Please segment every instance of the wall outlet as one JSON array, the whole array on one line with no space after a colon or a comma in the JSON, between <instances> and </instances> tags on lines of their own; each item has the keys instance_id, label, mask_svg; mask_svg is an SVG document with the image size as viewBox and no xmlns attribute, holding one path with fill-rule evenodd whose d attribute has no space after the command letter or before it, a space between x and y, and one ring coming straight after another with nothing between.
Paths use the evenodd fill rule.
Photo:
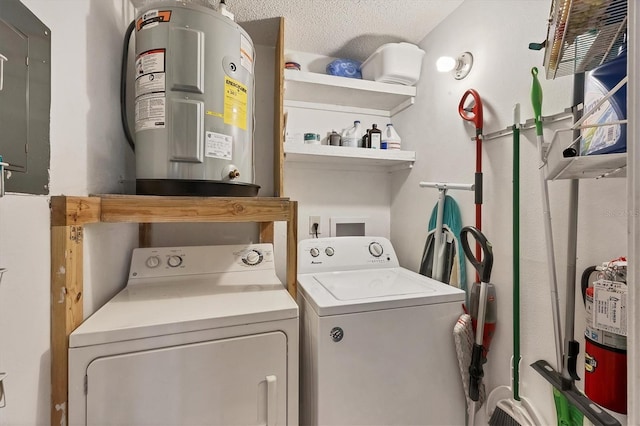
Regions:
<instances>
[{"instance_id":1,"label":"wall outlet","mask_svg":"<svg viewBox=\"0 0 640 426\"><path fill-rule=\"evenodd\" d=\"M315 237L316 233L319 235L322 233L320 232L321 226L321 217L319 216L309 216L309 234ZM317 222L317 232L315 231L314 226Z\"/></svg>"}]
</instances>

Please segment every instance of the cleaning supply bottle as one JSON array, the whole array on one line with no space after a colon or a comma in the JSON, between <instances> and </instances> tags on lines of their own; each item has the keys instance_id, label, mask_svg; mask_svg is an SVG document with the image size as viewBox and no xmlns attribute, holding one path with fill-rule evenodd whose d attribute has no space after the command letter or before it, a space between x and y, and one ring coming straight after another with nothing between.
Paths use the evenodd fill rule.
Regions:
<instances>
[{"instance_id":1,"label":"cleaning supply bottle","mask_svg":"<svg viewBox=\"0 0 640 426\"><path fill-rule=\"evenodd\" d=\"M356 119L353 126L349 128L344 130L342 136L342 146L353 147L357 147L362 146L362 137L363 133L360 121Z\"/></svg>"},{"instance_id":2,"label":"cleaning supply bottle","mask_svg":"<svg viewBox=\"0 0 640 426\"><path fill-rule=\"evenodd\" d=\"M371 129L367 129L364 133L362 137L362 142L361 146L364 148L371 148L370 140L369 137L369 133Z\"/></svg>"},{"instance_id":3,"label":"cleaning supply bottle","mask_svg":"<svg viewBox=\"0 0 640 426\"><path fill-rule=\"evenodd\" d=\"M401 139L391 123L387 124L385 131L382 134L381 145L381 149L397 150L401 150Z\"/></svg>"},{"instance_id":4,"label":"cleaning supply bottle","mask_svg":"<svg viewBox=\"0 0 640 426\"><path fill-rule=\"evenodd\" d=\"M377 128L377 124L372 124L372 128L368 132L368 147L374 149L381 149L382 136L382 132L381 130Z\"/></svg>"}]
</instances>

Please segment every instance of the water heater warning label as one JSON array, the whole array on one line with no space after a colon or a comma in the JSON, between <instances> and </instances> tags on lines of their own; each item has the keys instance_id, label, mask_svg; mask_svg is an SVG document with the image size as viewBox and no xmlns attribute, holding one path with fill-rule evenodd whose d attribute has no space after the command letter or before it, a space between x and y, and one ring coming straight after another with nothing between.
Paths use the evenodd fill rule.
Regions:
<instances>
[{"instance_id":1,"label":"water heater warning label","mask_svg":"<svg viewBox=\"0 0 640 426\"><path fill-rule=\"evenodd\" d=\"M206 132L205 155L207 157L223 159L228 160L232 160L232 151L233 145L231 136L213 132Z\"/></svg>"},{"instance_id":2,"label":"water heater warning label","mask_svg":"<svg viewBox=\"0 0 640 426\"><path fill-rule=\"evenodd\" d=\"M141 95L152 93L162 92L164 93L166 89L165 82L165 73L150 73L152 74L147 74L136 79L135 90L135 96L137 97Z\"/></svg>"},{"instance_id":3,"label":"water heater warning label","mask_svg":"<svg viewBox=\"0 0 640 426\"><path fill-rule=\"evenodd\" d=\"M224 117L224 123L245 130L247 129L247 98L248 100L247 88L245 85L238 81L229 77L225 77Z\"/></svg>"},{"instance_id":4,"label":"water heater warning label","mask_svg":"<svg viewBox=\"0 0 640 426\"><path fill-rule=\"evenodd\" d=\"M166 114L165 49L154 49L140 53L136 58L135 107L135 130L138 131L152 129L160 129L165 128Z\"/></svg>"},{"instance_id":5,"label":"water heater warning label","mask_svg":"<svg viewBox=\"0 0 640 426\"><path fill-rule=\"evenodd\" d=\"M151 94L138 97L135 103L135 130L137 131L151 129L158 129L165 128L166 104L166 99L164 94Z\"/></svg>"},{"instance_id":6,"label":"water heater warning label","mask_svg":"<svg viewBox=\"0 0 640 426\"><path fill-rule=\"evenodd\" d=\"M136 78L137 79L147 74L164 73L165 71L165 49L155 49L143 52L136 57Z\"/></svg>"},{"instance_id":7,"label":"water heater warning label","mask_svg":"<svg viewBox=\"0 0 640 426\"><path fill-rule=\"evenodd\" d=\"M139 17L136 24L137 31L147 28L151 28L155 26L159 25L159 23L168 22L171 20L171 10L165 10L163 11L159 10L149 10Z\"/></svg>"}]
</instances>

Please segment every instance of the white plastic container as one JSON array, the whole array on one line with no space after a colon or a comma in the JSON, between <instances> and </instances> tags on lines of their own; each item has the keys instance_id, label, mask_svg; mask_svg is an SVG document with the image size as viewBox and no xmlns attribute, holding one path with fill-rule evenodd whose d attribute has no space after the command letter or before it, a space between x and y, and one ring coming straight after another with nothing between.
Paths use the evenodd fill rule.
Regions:
<instances>
[{"instance_id":1,"label":"white plastic container","mask_svg":"<svg viewBox=\"0 0 640 426\"><path fill-rule=\"evenodd\" d=\"M381 147L382 149L393 150L401 150L401 139L399 135L396 131L390 122L382 132L382 136Z\"/></svg>"},{"instance_id":2,"label":"white plastic container","mask_svg":"<svg viewBox=\"0 0 640 426\"><path fill-rule=\"evenodd\" d=\"M409 85L413 85L419 80L423 59L425 52L413 44L404 42L399 43L391 43L385 44L380 47L362 64L361 69L363 79L396 84Z\"/></svg>"},{"instance_id":3,"label":"white plastic container","mask_svg":"<svg viewBox=\"0 0 640 426\"><path fill-rule=\"evenodd\" d=\"M363 132L360 121L356 120L353 126L349 128L344 130L342 136L342 146L353 147L362 147L362 140Z\"/></svg>"}]
</instances>

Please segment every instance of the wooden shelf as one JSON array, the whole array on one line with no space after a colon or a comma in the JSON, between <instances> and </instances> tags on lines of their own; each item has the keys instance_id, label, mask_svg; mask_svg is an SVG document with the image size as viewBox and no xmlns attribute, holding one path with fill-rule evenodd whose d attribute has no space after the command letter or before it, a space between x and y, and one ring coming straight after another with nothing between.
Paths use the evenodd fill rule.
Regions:
<instances>
[{"instance_id":1,"label":"wooden shelf","mask_svg":"<svg viewBox=\"0 0 640 426\"><path fill-rule=\"evenodd\" d=\"M285 162L306 162L318 164L333 165L337 165L341 167L358 166L372 166L378 168L386 168L390 171L401 169L411 168L415 161L415 152L411 151L391 150L383 150L335 146L292 143L284 143Z\"/></svg>"},{"instance_id":2,"label":"wooden shelf","mask_svg":"<svg viewBox=\"0 0 640 426\"><path fill-rule=\"evenodd\" d=\"M284 70L284 80L285 84L284 99L288 101L300 101L311 103L368 109L377 109L389 112L391 116L413 104L417 91L416 87L384 83L379 82L292 70Z\"/></svg>"},{"instance_id":3,"label":"wooden shelf","mask_svg":"<svg viewBox=\"0 0 640 426\"><path fill-rule=\"evenodd\" d=\"M295 300L296 294L297 256L297 203L286 198L172 197L121 195L97 195L85 197L51 196L51 382L52 388L51 411L51 424L65 424L68 389L68 337L83 321L83 226L95 223L140 223L141 246L145 245L151 223L200 222L255 222L260 224L260 242L274 242L274 222L287 222L286 253L287 288Z\"/></svg>"}]
</instances>

